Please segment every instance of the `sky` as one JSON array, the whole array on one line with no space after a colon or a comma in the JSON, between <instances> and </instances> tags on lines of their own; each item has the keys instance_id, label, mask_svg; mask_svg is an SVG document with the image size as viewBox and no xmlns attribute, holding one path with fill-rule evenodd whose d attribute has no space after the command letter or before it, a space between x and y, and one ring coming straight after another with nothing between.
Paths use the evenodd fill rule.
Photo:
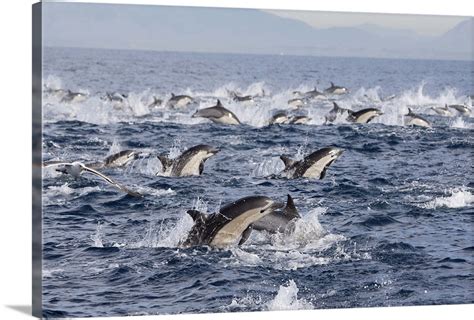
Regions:
<instances>
[{"instance_id":1,"label":"sky","mask_svg":"<svg viewBox=\"0 0 474 320\"><path fill-rule=\"evenodd\" d=\"M467 17L446 16L412 15L390 14L344 13L333 12L299 11L267 10L265 11L283 17L297 19L317 28L344 27L353 26L357 26L365 24L375 24L379 26L396 29L408 29L421 35L430 36L438 36L443 34L465 19Z\"/></svg>"},{"instance_id":2,"label":"sky","mask_svg":"<svg viewBox=\"0 0 474 320\"><path fill-rule=\"evenodd\" d=\"M268 54L307 55L314 56L341 56L387 58L440 59L455 60L472 60L472 45L474 29L474 19L465 17L356 13L345 13L306 11L275 11L248 9L231 9L195 7L66 3L43 3L43 42L44 46L169 51Z\"/></svg>"}]
</instances>

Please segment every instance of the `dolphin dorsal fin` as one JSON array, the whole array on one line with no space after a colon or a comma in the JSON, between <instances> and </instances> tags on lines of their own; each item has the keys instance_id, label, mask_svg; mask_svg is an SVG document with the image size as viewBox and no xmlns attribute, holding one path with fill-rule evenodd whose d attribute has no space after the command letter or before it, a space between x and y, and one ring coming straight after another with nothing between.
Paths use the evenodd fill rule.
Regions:
<instances>
[{"instance_id":1,"label":"dolphin dorsal fin","mask_svg":"<svg viewBox=\"0 0 474 320\"><path fill-rule=\"evenodd\" d=\"M173 93L170 94L172 95L170 96L175 97L175 94Z\"/></svg>"},{"instance_id":2,"label":"dolphin dorsal fin","mask_svg":"<svg viewBox=\"0 0 474 320\"><path fill-rule=\"evenodd\" d=\"M222 104L218 98L217 103L216 107L217 106L222 107Z\"/></svg>"},{"instance_id":3,"label":"dolphin dorsal fin","mask_svg":"<svg viewBox=\"0 0 474 320\"><path fill-rule=\"evenodd\" d=\"M334 110L336 110L341 109L337 103L335 102L333 102Z\"/></svg>"},{"instance_id":4,"label":"dolphin dorsal fin","mask_svg":"<svg viewBox=\"0 0 474 320\"><path fill-rule=\"evenodd\" d=\"M199 219L203 221L206 219L206 215L203 213L197 210L193 209L189 210L186 213L192 217L193 221L197 221Z\"/></svg>"},{"instance_id":5,"label":"dolphin dorsal fin","mask_svg":"<svg viewBox=\"0 0 474 320\"><path fill-rule=\"evenodd\" d=\"M173 160L168 158L166 155L158 155L157 157L160 161L162 165L163 169L163 172L165 172L168 168L172 166L173 162Z\"/></svg>"},{"instance_id":6,"label":"dolphin dorsal fin","mask_svg":"<svg viewBox=\"0 0 474 320\"><path fill-rule=\"evenodd\" d=\"M334 83L332 82L330 82L331 86L331 87L335 87Z\"/></svg>"},{"instance_id":7,"label":"dolphin dorsal fin","mask_svg":"<svg viewBox=\"0 0 474 320\"><path fill-rule=\"evenodd\" d=\"M281 155L280 158L284 163L285 167L285 169L293 165L296 161L292 159L285 155Z\"/></svg>"},{"instance_id":8,"label":"dolphin dorsal fin","mask_svg":"<svg viewBox=\"0 0 474 320\"><path fill-rule=\"evenodd\" d=\"M408 114L406 115L412 115L413 113L412 109L410 108L408 108Z\"/></svg>"},{"instance_id":9,"label":"dolphin dorsal fin","mask_svg":"<svg viewBox=\"0 0 474 320\"><path fill-rule=\"evenodd\" d=\"M286 206L283 211L284 215L292 219L296 218L300 218L300 216L296 208L293 200L291 196L291 195L288 194L287 197L287 202Z\"/></svg>"}]
</instances>

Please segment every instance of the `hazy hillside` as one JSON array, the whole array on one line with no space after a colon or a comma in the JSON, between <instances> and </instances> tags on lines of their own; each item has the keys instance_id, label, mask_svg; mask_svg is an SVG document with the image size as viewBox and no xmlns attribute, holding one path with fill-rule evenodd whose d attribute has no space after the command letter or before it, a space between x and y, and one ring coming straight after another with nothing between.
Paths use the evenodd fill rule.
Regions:
<instances>
[{"instance_id":1,"label":"hazy hillside","mask_svg":"<svg viewBox=\"0 0 474 320\"><path fill-rule=\"evenodd\" d=\"M115 5L68 3L43 3L44 44L48 46L92 47L107 48L130 48L151 50L223 52L345 56L358 56L403 58L472 59L473 18L468 19L440 37L433 38L421 36L408 30L389 29L369 24L347 28L317 29L297 20L282 18L259 10L179 7Z\"/></svg>"}]
</instances>

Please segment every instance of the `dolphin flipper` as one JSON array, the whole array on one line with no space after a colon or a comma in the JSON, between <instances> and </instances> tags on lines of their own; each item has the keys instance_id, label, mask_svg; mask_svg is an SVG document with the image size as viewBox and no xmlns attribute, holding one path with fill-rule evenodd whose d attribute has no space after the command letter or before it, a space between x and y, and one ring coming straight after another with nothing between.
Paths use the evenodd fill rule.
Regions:
<instances>
[{"instance_id":1,"label":"dolphin flipper","mask_svg":"<svg viewBox=\"0 0 474 320\"><path fill-rule=\"evenodd\" d=\"M252 229L252 225L249 225L243 232L240 240L238 244L239 246L243 244L247 241L251 234L253 227Z\"/></svg>"}]
</instances>

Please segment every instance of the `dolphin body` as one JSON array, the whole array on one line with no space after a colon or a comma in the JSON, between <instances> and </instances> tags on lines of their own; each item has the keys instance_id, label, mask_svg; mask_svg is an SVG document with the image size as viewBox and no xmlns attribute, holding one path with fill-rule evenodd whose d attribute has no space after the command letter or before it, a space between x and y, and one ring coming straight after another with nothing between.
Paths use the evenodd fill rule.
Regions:
<instances>
[{"instance_id":1,"label":"dolphin body","mask_svg":"<svg viewBox=\"0 0 474 320\"><path fill-rule=\"evenodd\" d=\"M326 116L326 122L334 122L338 117L342 115L347 114L346 120L350 122L364 124L368 123L372 120L377 116L384 114L382 111L376 108L367 108L357 111L352 110L340 107L336 102L333 102L333 108Z\"/></svg>"},{"instance_id":2,"label":"dolphin body","mask_svg":"<svg viewBox=\"0 0 474 320\"><path fill-rule=\"evenodd\" d=\"M304 99L299 98L295 98L288 100L288 102L287 102L290 107L297 108L303 107L307 103Z\"/></svg>"},{"instance_id":3,"label":"dolphin body","mask_svg":"<svg viewBox=\"0 0 474 320\"><path fill-rule=\"evenodd\" d=\"M286 112L284 111L279 111L275 113L269 121L269 125L278 124L283 124L288 123L289 119L289 118Z\"/></svg>"},{"instance_id":4,"label":"dolphin body","mask_svg":"<svg viewBox=\"0 0 474 320\"><path fill-rule=\"evenodd\" d=\"M338 117L345 114L346 112L347 116L350 116L353 112L352 110L340 107L336 102L333 102L333 107L325 117L326 121L326 123L330 122L334 122Z\"/></svg>"},{"instance_id":5,"label":"dolphin body","mask_svg":"<svg viewBox=\"0 0 474 320\"><path fill-rule=\"evenodd\" d=\"M325 99L327 98L325 94L324 93L319 91L317 87L314 88L314 89L305 93L305 97L306 97L309 99Z\"/></svg>"},{"instance_id":6,"label":"dolphin body","mask_svg":"<svg viewBox=\"0 0 474 320\"><path fill-rule=\"evenodd\" d=\"M90 163L86 164L87 167L95 169L106 168L110 168L123 167L129 164L133 160L137 159L140 155L140 153L133 150L124 150L106 157L103 161L99 162Z\"/></svg>"},{"instance_id":7,"label":"dolphin body","mask_svg":"<svg viewBox=\"0 0 474 320\"><path fill-rule=\"evenodd\" d=\"M290 223L297 219L301 218L296 208L293 200L291 196L287 194L287 203L285 207L281 210L277 210L263 217L252 224L251 226L253 230L262 231L266 231L270 233L285 232L290 232ZM241 240L241 243L245 242L246 238L243 242Z\"/></svg>"},{"instance_id":8,"label":"dolphin body","mask_svg":"<svg viewBox=\"0 0 474 320\"><path fill-rule=\"evenodd\" d=\"M196 210L190 210L186 212L192 217L194 224L188 234L187 238L180 245L184 247L188 247L202 245L207 245L212 247L223 248L237 244L242 238L247 239L252 229L250 225L279 208L283 207L284 204L276 202L265 196L250 196L238 200L228 204L220 208L219 212L208 215L202 213Z\"/></svg>"},{"instance_id":9,"label":"dolphin body","mask_svg":"<svg viewBox=\"0 0 474 320\"><path fill-rule=\"evenodd\" d=\"M290 119L287 122L287 123L292 124L306 124L312 119L307 116L303 115L297 115L299 116L294 116Z\"/></svg>"},{"instance_id":10,"label":"dolphin body","mask_svg":"<svg viewBox=\"0 0 474 320\"><path fill-rule=\"evenodd\" d=\"M84 93L78 92L72 92L71 90L67 90L67 92L62 98L60 102L72 103L73 102L78 102L82 101L86 99L86 95Z\"/></svg>"},{"instance_id":11,"label":"dolphin body","mask_svg":"<svg viewBox=\"0 0 474 320\"><path fill-rule=\"evenodd\" d=\"M232 92L232 99L237 102L249 102L253 101L253 96L249 95L243 96L241 96L234 92Z\"/></svg>"},{"instance_id":12,"label":"dolphin body","mask_svg":"<svg viewBox=\"0 0 474 320\"><path fill-rule=\"evenodd\" d=\"M190 148L183 152L181 155L174 159L170 159L164 155L159 155L158 158L162 165L162 173L166 173L172 176L178 177L187 176L194 176L201 175L204 169L204 164L207 159L216 154L219 150L211 146L202 144Z\"/></svg>"},{"instance_id":13,"label":"dolphin body","mask_svg":"<svg viewBox=\"0 0 474 320\"><path fill-rule=\"evenodd\" d=\"M285 163L285 168L280 175L286 176L288 178L299 178L322 179L325 177L328 167L342 154L343 150L338 148L331 147L327 147L316 151L305 157L303 160L297 161L291 159L287 156L283 155L279 158Z\"/></svg>"},{"instance_id":14,"label":"dolphin body","mask_svg":"<svg viewBox=\"0 0 474 320\"><path fill-rule=\"evenodd\" d=\"M347 88L342 86L337 86L332 82L330 82L331 86L330 87L325 89L324 92L326 94L336 95L340 95L345 94L349 92Z\"/></svg>"},{"instance_id":15,"label":"dolphin body","mask_svg":"<svg viewBox=\"0 0 474 320\"><path fill-rule=\"evenodd\" d=\"M453 115L449 109L447 104L445 104L445 107L432 107L430 108L438 114L438 115L445 116L449 117Z\"/></svg>"},{"instance_id":16,"label":"dolphin body","mask_svg":"<svg viewBox=\"0 0 474 320\"><path fill-rule=\"evenodd\" d=\"M452 108L459 112L459 113L463 115L467 115L471 113L471 110L465 105L456 104L454 105L449 105L448 107Z\"/></svg>"},{"instance_id":17,"label":"dolphin body","mask_svg":"<svg viewBox=\"0 0 474 320\"><path fill-rule=\"evenodd\" d=\"M187 95L176 95L173 93L171 93L171 98L168 100L167 105L168 106L172 108L181 108L185 107L189 104L193 102L194 100L191 96Z\"/></svg>"},{"instance_id":18,"label":"dolphin body","mask_svg":"<svg viewBox=\"0 0 474 320\"><path fill-rule=\"evenodd\" d=\"M222 103L218 100L215 106L198 110L191 117L201 117L209 119L215 123L232 125L236 125L241 124L240 120L238 119L236 115L229 110L223 107Z\"/></svg>"},{"instance_id":19,"label":"dolphin body","mask_svg":"<svg viewBox=\"0 0 474 320\"><path fill-rule=\"evenodd\" d=\"M427 120L420 116L412 112L411 108L408 108L409 113L405 115L405 124L408 126L418 126L422 127L429 128L431 127L431 123Z\"/></svg>"},{"instance_id":20,"label":"dolphin body","mask_svg":"<svg viewBox=\"0 0 474 320\"><path fill-rule=\"evenodd\" d=\"M376 117L383 114L384 113L380 110L376 108L367 108L357 111L352 111L349 115L347 119L347 120L351 122L364 124L368 123Z\"/></svg>"}]
</instances>

